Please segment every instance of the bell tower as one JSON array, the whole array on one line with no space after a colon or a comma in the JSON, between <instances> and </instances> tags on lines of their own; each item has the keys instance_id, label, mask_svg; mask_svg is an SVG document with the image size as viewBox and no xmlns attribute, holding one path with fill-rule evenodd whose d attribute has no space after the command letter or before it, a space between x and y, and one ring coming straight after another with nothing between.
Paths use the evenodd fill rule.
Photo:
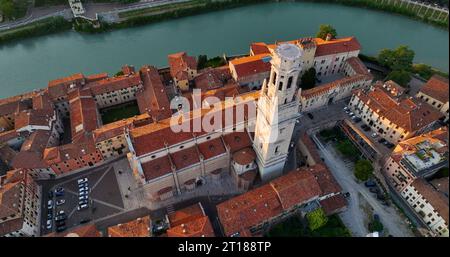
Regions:
<instances>
[{"instance_id":1,"label":"bell tower","mask_svg":"<svg viewBox=\"0 0 450 257\"><path fill-rule=\"evenodd\" d=\"M264 81L260 96L258 103L257 117L255 131L255 136L253 148L257 154L257 162L260 175L263 181L269 180L282 174L288 153L291 139L296 121L299 116L298 110L299 106L299 101L297 98L297 81L302 68L301 49L296 45L288 43L283 43L278 45L272 54L270 78Z\"/></svg>"}]
</instances>

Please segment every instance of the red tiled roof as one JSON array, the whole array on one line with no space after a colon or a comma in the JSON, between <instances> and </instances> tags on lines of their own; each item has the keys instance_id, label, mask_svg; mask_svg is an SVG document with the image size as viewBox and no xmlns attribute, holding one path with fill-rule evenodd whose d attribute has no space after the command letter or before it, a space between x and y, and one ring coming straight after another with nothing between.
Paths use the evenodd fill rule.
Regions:
<instances>
[{"instance_id":1,"label":"red tiled roof","mask_svg":"<svg viewBox=\"0 0 450 257\"><path fill-rule=\"evenodd\" d=\"M423 94L427 95L443 103L445 103L449 101L449 82L447 78L442 77L438 75L433 75L428 81L420 90Z\"/></svg>"},{"instance_id":2,"label":"red tiled roof","mask_svg":"<svg viewBox=\"0 0 450 257\"><path fill-rule=\"evenodd\" d=\"M92 96L90 96L89 92L86 88L85 90L75 89L76 90L69 92L70 115L71 128L72 132L72 139L74 140L82 135L86 132L90 132L94 130L98 127L98 123L99 119L96 103Z\"/></svg>"},{"instance_id":3,"label":"red tiled roof","mask_svg":"<svg viewBox=\"0 0 450 257\"><path fill-rule=\"evenodd\" d=\"M196 146L189 148L178 151L170 154L172 158L174 164L177 170L180 170L200 162Z\"/></svg>"},{"instance_id":4,"label":"red tiled roof","mask_svg":"<svg viewBox=\"0 0 450 257\"><path fill-rule=\"evenodd\" d=\"M197 62L195 58L187 55L186 52L181 52L177 53L168 55L168 60L170 69L170 73L172 77L176 77L178 73L182 71L186 71L188 68L194 70L198 69L197 68Z\"/></svg>"},{"instance_id":5,"label":"red tiled roof","mask_svg":"<svg viewBox=\"0 0 450 257\"><path fill-rule=\"evenodd\" d=\"M133 128L135 124L146 124L144 125L151 124L152 120L148 113L145 113L140 115L121 120L107 124L106 124L95 130L93 132L95 143L101 142L123 134L126 127Z\"/></svg>"},{"instance_id":6,"label":"red tiled roof","mask_svg":"<svg viewBox=\"0 0 450 257\"><path fill-rule=\"evenodd\" d=\"M346 60L346 61L352 68L357 74L370 75L371 77L371 75L368 70L364 63L357 57L351 57L347 59Z\"/></svg>"},{"instance_id":7,"label":"red tiled roof","mask_svg":"<svg viewBox=\"0 0 450 257\"><path fill-rule=\"evenodd\" d=\"M75 84L77 88L78 86L85 81L85 78L83 74L79 73L66 77L53 80L48 82L48 90L49 94L52 99L56 99L62 97L66 97L69 89L70 85Z\"/></svg>"},{"instance_id":8,"label":"red tiled roof","mask_svg":"<svg viewBox=\"0 0 450 257\"><path fill-rule=\"evenodd\" d=\"M230 64L233 65L235 70L238 77L238 79L260 73L266 73L270 72L271 68L271 66L270 62L267 62L263 61L263 58L268 56L268 54L260 54L258 55L257 55L245 57L234 59L230 61Z\"/></svg>"},{"instance_id":9,"label":"red tiled roof","mask_svg":"<svg viewBox=\"0 0 450 257\"><path fill-rule=\"evenodd\" d=\"M198 148L204 159L207 160L216 156L226 153L226 151L221 139L222 138L215 138L217 139L212 139L198 145Z\"/></svg>"},{"instance_id":10,"label":"red tiled roof","mask_svg":"<svg viewBox=\"0 0 450 257\"><path fill-rule=\"evenodd\" d=\"M149 237L150 235L150 218L149 216L145 216L128 222L123 224L119 224L108 228L108 233L109 237Z\"/></svg>"},{"instance_id":11,"label":"red tiled roof","mask_svg":"<svg viewBox=\"0 0 450 257\"><path fill-rule=\"evenodd\" d=\"M223 87L223 83L218 74L215 73L213 69L208 69L204 71L199 75L194 78L195 83L195 87L202 90L203 91L207 91L209 90L218 88Z\"/></svg>"},{"instance_id":12,"label":"red tiled roof","mask_svg":"<svg viewBox=\"0 0 450 257\"><path fill-rule=\"evenodd\" d=\"M169 118L172 114L170 107L170 103L163 84L157 69L152 66L145 66L141 68L140 73L143 83L143 87L136 95L139 108L141 113L150 112L156 119L160 120L165 118Z\"/></svg>"},{"instance_id":13,"label":"red tiled roof","mask_svg":"<svg viewBox=\"0 0 450 257\"><path fill-rule=\"evenodd\" d=\"M329 41L324 40L320 38L315 38L316 43L317 47L316 49L315 56L322 56L335 54L340 53L360 50L361 46L357 39L354 37L347 37L345 38L333 39Z\"/></svg>"},{"instance_id":14,"label":"red tiled roof","mask_svg":"<svg viewBox=\"0 0 450 257\"><path fill-rule=\"evenodd\" d=\"M87 83L89 83L101 80L108 78L108 74L106 73L98 73L100 74L96 74L90 75L86 77Z\"/></svg>"},{"instance_id":15,"label":"red tiled roof","mask_svg":"<svg viewBox=\"0 0 450 257\"><path fill-rule=\"evenodd\" d=\"M284 210L289 209L296 205L302 204L310 201L315 198L319 197L322 193L321 187L319 185L311 171L306 168L300 168L276 179L270 182L270 184L276 192Z\"/></svg>"},{"instance_id":16,"label":"red tiled roof","mask_svg":"<svg viewBox=\"0 0 450 257\"><path fill-rule=\"evenodd\" d=\"M303 97L307 99L317 96L322 95L327 93L331 90L338 87L343 87L361 80L367 80L372 78L365 75L359 74L358 74L356 75L342 78L326 84L315 87L310 89L304 90L301 93L301 97Z\"/></svg>"},{"instance_id":17,"label":"red tiled roof","mask_svg":"<svg viewBox=\"0 0 450 257\"><path fill-rule=\"evenodd\" d=\"M124 89L141 84L142 82L140 78L139 74L134 74L132 75L127 75L104 79L90 83L87 87L90 88L91 91L93 95L97 95L120 90Z\"/></svg>"},{"instance_id":18,"label":"red tiled roof","mask_svg":"<svg viewBox=\"0 0 450 257\"><path fill-rule=\"evenodd\" d=\"M46 148L43 154L43 158L49 165L73 159L79 158L86 155L95 154L97 150L93 142L92 138L87 137L85 141L67 144L59 146L54 147Z\"/></svg>"},{"instance_id":19,"label":"red tiled roof","mask_svg":"<svg viewBox=\"0 0 450 257\"><path fill-rule=\"evenodd\" d=\"M243 132L234 132L223 136L225 142L228 147L230 147L230 151L233 153L237 151L247 147L251 147L252 143L250 138L247 132Z\"/></svg>"},{"instance_id":20,"label":"red tiled roof","mask_svg":"<svg viewBox=\"0 0 450 257\"><path fill-rule=\"evenodd\" d=\"M342 191L342 189L331 173L327 168L325 165L319 164L315 165L305 169L309 170L315 177L322 191L322 196L334 193L338 193Z\"/></svg>"},{"instance_id":21,"label":"red tiled roof","mask_svg":"<svg viewBox=\"0 0 450 257\"><path fill-rule=\"evenodd\" d=\"M152 160L148 162L142 163L142 167L145 179L147 181L157 178L170 173L172 172L172 165L168 155Z\"/></svg>"},{"instance_id":22,"label":"red tiled roof","mask_svg":"<svg viewBox=\"0 0 450 257\"><path fill-rule=\"evenodd\" d=\"M270 54L270 51L265 43L259 42L255 43L252 43L250 47L250 48L254 55L265 54Z\"/></svg>"},{"instance_id":23,"label":"red tiled roof","mask_svg":"<svg viewBox=\"0 0 450 257\"><path fill-rule=\"evenodd\" d=\"M167 235L170 237L213 237L214 233L213 229L208 217L205 214L200 203L195 204L174 212L167 215L170 227L167 231Z\"/></svg>"},{"instance_id":24,"label":"red tiled roof","mask_svg":"<svg viewBox=\"0 0 450 257\"><path fill-rule=\"evenodd\" d=\"M331 215L343 208L347 205L347 203L343 195L342 194L338 194L320 201L320 204L326 215Z\"/></svg>"},{"instance_id":25,"label":"red tiled roof","mask_svg":"<svg viewBox=\"0 0 450 257\"><path fill-rule=\"evenodd\" d=\"M255 161L256 157L256 153L255 152L251 147L246 147L248 148L245 148L235 152L233 155L233 160L237 163L241 165L246 165L251 163Z\"/></svg>"},{"instance_id":26,"label":"red tiled roof","mask_svg":"<svg viewBox=\"0 0 450 257\"><path fill-rule=\"evenodd\" d=\"M429 105L417 99L403 98L395 99L388 93L385 90L380 84L375 84L369 92L367 93L360 89L355 91L354 94L372 110L388 120L409 132L414 132L424 127L437 120L443 116L440 112L436 110Z\"/></svg>"},{"instance_id":27,"label":"red tiled roof","mask_svg":"<svg viewBox=\"0 0 450 257\"><path fill-rule=\"evenodd\" d=\"M24 111L15 114L15 129L18 130L24 127L29 126L49 126L49 122L53 117L55 113L52 109L33 109Z\"/></svg>"}]
</instances>

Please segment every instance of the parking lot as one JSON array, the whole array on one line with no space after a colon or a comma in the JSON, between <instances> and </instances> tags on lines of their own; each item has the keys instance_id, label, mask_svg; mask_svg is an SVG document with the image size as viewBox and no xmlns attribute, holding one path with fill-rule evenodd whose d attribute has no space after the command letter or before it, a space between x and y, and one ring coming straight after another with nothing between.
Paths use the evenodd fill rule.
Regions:
<instances>
[{"instance_id":1,"label":"parking lot","mask_svg":"<svg viewBox=\"0 0 450 257\"><path fill-rule=\"evenodd\" d=\"M121 193L116 176L113 164L108 164L90 169L59 179L43 182L43 190L42 227L42 235L56 231L56 223L55 219L58 213L64 211L64 226L66 229L101 218L124 211L124 206ZM78 210L80 198L80 193L78 179L88 179L83 187L87 193L81 193L87 195L87 208ZM48 209L46 208L49 200L52 200L52 218L48 219ZM47 229L47 221L51 219L51 228ZM58 195L55 190L63 191L62 195ZM48 193L53 191L52 196ZM65 201L61 205L61 200Z\"/></svg>"}]
</instances>

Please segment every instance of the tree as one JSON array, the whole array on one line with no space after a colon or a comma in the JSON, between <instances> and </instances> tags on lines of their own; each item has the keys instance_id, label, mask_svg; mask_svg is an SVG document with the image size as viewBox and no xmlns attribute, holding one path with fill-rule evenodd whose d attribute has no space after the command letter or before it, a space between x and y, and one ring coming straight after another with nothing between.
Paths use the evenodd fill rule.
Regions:
<instances>
[{"instance_id":1,"label":"tree","mask_svg":"<svg viewBox=\"0 0 450 257\"><path fill-rule=\"evenodd\" d=\"M328 219L325 213L322 208L317 208L317 209L311 212L306 215L308 222L309 229L312 231L316 230L320 228L325 225L328 221Z\"/></svg>"},{"instance_id":2,"label":"tree","mask_svg":"<svg viewBox=\"0 0 450 257\"><path fill-rule=\"evenodd\" d=\"M15 6L13 1L11 0L0 0L0 13L2 13L5 17L9 18L13 18L15 14Z\"/></svg>"},{"instance_id":3,"label":"tree","mask_svg":"<svg viewBox=\"0 0 450 257\"><path fill-rule=\"evenodd\" d=\"M207 60L207 55L200 55L198 56L197 65L197 69L199 70L204 68L206 64L208 59Z\"/></svg>"},{"instance_id":4,"label":"tree","mask_svg":"<svg viewBox=\"0 0 450 257\"><path fill-rule=\"evenodd\" d=\"M431 78L431 77L434 73L432 67L428 65L424 64L414 64L412 68L413 72L413 73L417 74L421 77L427 80Z\"/></svg>"},{"instance_id":5,"label":"tree","mask_svg":"<svg viewBox=\"0 0 450 257\"><path fill-rule=\"evenodd\" d=\"M370 222L368 228L370 232L376 232L374 231L381 232L382 232L384 227L382 223L381 222L377 220L372 220L374 221Z\"/></svg>"},{"instance_id":6,"label":"tree","mask_svg":"<svg viewBox=\"0 0 450 257\"><path fill-rule=\"evenodd\" d=\"M304 90L312 88L315 86L316 78L316 72L315 68L312 67L306 71L302 76L301 78L301 82L300 87Z\"/></svg>"},{"instance_id":7,"label":"tree","mask_svg":"<svg viewBox=\"0 0 450 257\"><path fill-rule=\"evenodd\" d=\"M328 34L331 34L332 38L335 38L337 36L337 32L336 32L335 28L330 25L326 24L322 24L321 26L320 24L319 30L316 36L318 38L324 39L325 40Z\"/></svg>"},{"instance_id":8,"label":"tree","mask_svg":"<svg viewBox=\"0 0 450 257\"><path fill-rule=\"evenodd\" d=\"M356 178L362 181L366 181L367 180L372 176L373 172L373 167L370 161L363 159L362 160L358 160L355 164L354 170L354 174Z\"/></svg>"},{"instance_id":9,"label":"tree","mask_svg":"<svg viewBox=\"0 0 450 257\"><path fill-rule=\"evenodd\" d=\"M403 45L393 50L389 49L382 49L378 55L378 61L380 64L389 68L392 70L404 70L409 71L412 69L412 65L415 54L413 50L410 49L406 46Z\"/></svg>"},{"instance_id":10,"label":"tree","mask_svg":"<svg viewBox=\"0 0 450 257\"><path fill-rule=\"evenodd\" d=\"M348 140L344 140L340 142L339 142L336 147L338 151L348 158L357 158L360 154L360 153L352 143Z\"/></svg>"},{"instance_id":11,"label":"tree","mask_svg":"<svg viewBox=\"0 0 450 257\"><path fill-rule=\"evenodd\" d=\"M388 80L392 80L397 83L401 86L404 87L408 87L408 83L410 82L411 78L411 73L407 71L403 70L392 70L394 71L390 72L386 78Z\"/></svg>"}]
</instances>

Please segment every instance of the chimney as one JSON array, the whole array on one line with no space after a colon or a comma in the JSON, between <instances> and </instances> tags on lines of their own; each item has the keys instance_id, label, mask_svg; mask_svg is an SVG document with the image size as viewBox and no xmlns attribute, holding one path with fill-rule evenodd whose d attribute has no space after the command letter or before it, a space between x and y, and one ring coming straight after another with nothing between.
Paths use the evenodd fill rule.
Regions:
<instances>
[{"instance_id":1,"label":"chimney","mask_svg":"<svg viewBox=\"0 0 450 257\"><path fill-rule=\"evenodd\" d=\"M328 41L332 40L333 37L332 36L329 32L326 36L326 41Z\"/></svg>"}]
</instances>

